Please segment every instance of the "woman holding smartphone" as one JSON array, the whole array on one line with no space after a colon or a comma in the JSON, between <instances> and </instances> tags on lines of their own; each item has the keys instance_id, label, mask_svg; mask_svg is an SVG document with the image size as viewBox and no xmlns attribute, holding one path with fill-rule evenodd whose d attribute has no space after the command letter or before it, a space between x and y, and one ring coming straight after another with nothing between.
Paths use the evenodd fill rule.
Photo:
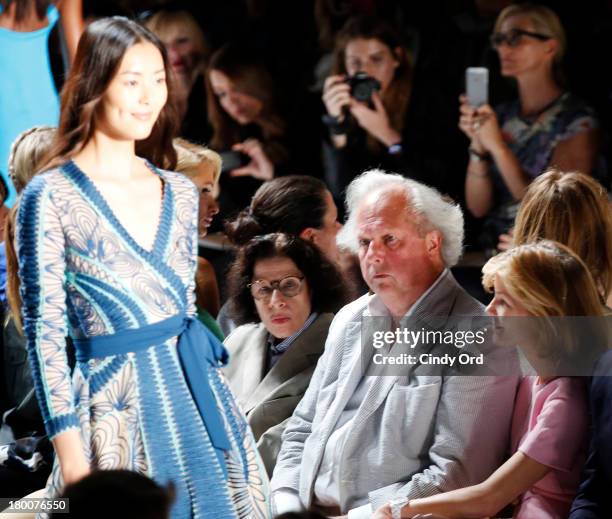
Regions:
<instances>
[{"instance_id":1,"label":"woman holding smartphone","mask_svg":"<svg viewBox=\"0 0 612 519\"><path fill-rule=\"evenodd\" d=\"M511 228L520 201L531 180L551 166L567 171L580 171L591 175L596 161L599 138L596 121L592 111L580 100L565 90L561 67L566 44L565 33L556 14L545 6L526 4L509 6L499 14L491 40L499 55L502 75L516 79L520 98L493 109L487 103L479 107L470 106L466 96L461 97L459 126L470 140L469 151L470 155L465 184L466 202L469 210L476 218L485 218L481 245L488 250L497 247L499 237Z\"/></svg>"},{"instance_id":2,"label":"woman holding smartphone","mask_svg":"<svg viewBox=\"0 0 612 519\"><path fill-rule=\"evenodd\" d=\"M57 497L64 485L75 482L93 470L128 469L150 476L161 484L174 483L176 494L172 517L268 517L267 481L251 434L218 368L228 360L224 346L194 318L194 285L197 248L198 194L193 184L182 175L157 169L153 163L169 169L177 161L172 145L173 127L168 98L169 64L164 46L151 32L126 18L114 17L92 23L80 40L74 64L62 93L60 123L45 169L27 185L20 200L16 232L24 328L35 387L45 426L57 455L45 495ZM65 335L70 335L76 347L76 365L71 377L65 349Z\"/></svg>"}]
</instances>

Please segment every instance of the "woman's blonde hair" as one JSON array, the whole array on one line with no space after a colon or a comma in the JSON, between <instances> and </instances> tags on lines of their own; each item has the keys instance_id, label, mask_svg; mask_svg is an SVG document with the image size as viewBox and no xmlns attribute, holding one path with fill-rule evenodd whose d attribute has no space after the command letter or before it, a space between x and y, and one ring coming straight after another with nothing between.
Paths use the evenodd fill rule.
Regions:
<instances>
[{"instance_id":1,"label":"woman's blonde hair","mask_svg":"<svg viewBox=\"0 0 612 519\"><path fill-rule=\"evenodd\" d=\"M43 158L48 153L50 149L56 134L56 128L48 126L35 126L23 132L13 141L9 155L8 166L8 170L9 176L17 192L20 193L34 176L37 172Z\"/></svg>"},{"instance_id":2,"label":"woman's blonde hair","mask_svg":"<svg viewBox=\"0 0 612 519\"><path fill-rule=\"evenodd\" d=\"M177 160L176 171L182 173L193 180L197 178L199 174L198 169L203 163L212 168L213 174L213 182L215 187L213 195L217 197L218 183L221 172L222 163L220 155L216 152L203 146L191 142L182 138L174 138L173 145L177 154Z\"/></svg>"},{"instance_id":3,"label":"woman's blonde hair","mask_svg":"<svg viewBox=\"0 0 612 519\"><path fill-rule=\"evenodd\" d=\"M582 259L591 273L603 300L607 298L612 288L612 216L610 204L605 190L593 177L577 172L566 173L551 168L531 183L521 203L514 227L514 245L520 245L544 239L557 241L567 246Z\"/></svg>"},{"instance_id":4,"label":"woman's blonde hair","mask_svg":"<svg viewBox=\"0 0 612 519\"><path fill-rule=\"evenodd\" d=\"M563 84L564 78L561 68L561 64L565 55L567 44L567 40L565 31L557 14L552 10L544 5L525 3L510 5L503 9L498 16L495 23L494 31L499 32L503 23L509 18L515 16L525 16L529 19L535 31L549 36L557 42L557 48L553 62L553 69L556 79L559 84Z\"/></svg>"},{"instance_id":5,"label":"woman's blonde hair","mask_svg":"<svg viewBox=\"0 0 612 519\"><path fill-rule=\"evenodd\" d=\"M493 291L495 276L500 275L510 296L521 304L530 315L555 317L568 316L604 316L604 310L599 293L587 266L573 251L563 244L549 240L541 241L517 246L490 259L483 267L483 285L488 292Z\"/></svg>"},{"instance_id":6,"label":"woman's blonde hair","mask_svg":"<svg viewBox=\"0 0 612 519\"><path fill-rule=\"evenodd\" d=\"M586 317L601 317L605 315L605 309L588 268L580 258L567 247L557 242L544 240L539 242L517 246L490 259L483 268L483 286L489 291L493 290L496 276L500 277L509 296L522 306L532 318L518 323L512 320L505 324L522 335L526 333L531 336L539 358L546 359L549 368L537 373L546 376L590 373L595 361L607 347L609 330L602 319L584 321ZM582 317L582 319L567 319L567 317Z\"/></svg>"},{"instance_id":7,"label":"woman's blonde hair","mask_svg":"<svg viewBox=\"0 0 612 519\"><path fill-rule=\"evenodd\" d=\"M197 60L200 65L200 70L205 64L210 54L210 49L203 32L195 18L189 12L182 10L177 11L161 10L154 14L144 22L144 25L160 39L165 41L165 36L173 31L176 26L181 26L193 42Z\"/></svg>"}]
</instances>

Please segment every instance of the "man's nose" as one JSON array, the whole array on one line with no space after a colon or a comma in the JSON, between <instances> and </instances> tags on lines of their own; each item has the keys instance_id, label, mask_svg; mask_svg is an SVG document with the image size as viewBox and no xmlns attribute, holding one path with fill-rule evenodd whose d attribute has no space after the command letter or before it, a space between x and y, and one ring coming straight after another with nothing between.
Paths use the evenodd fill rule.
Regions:
<instances>
[{"instance_id":1,"label":"man's nose","mask_svg":"<svg viewBox=\"0 0 612 519\"><path fill-rule=\"evenodd\" d=\"M382 262L384 255L383 246L372 240L369 245L367 250L366 259L373 262L378 263Z\"/></svg>"},{"instance_id":2,"label":"man's nose","mask_svg":"<svg viewBox=\"0 0 612 519\"><path fill-rule=\"evenodd\" d=\"M489 305L486 306L485 311L488 314L494 316L498 315L497 314L495 310L495 306L492 301Z\"/></svg>"}]
</instances>

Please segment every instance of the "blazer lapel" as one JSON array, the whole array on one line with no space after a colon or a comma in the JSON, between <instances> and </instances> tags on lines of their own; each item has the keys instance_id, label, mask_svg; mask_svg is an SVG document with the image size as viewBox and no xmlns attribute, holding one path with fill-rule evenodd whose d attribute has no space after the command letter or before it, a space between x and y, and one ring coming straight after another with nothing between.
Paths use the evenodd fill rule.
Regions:
<instances>
[{"instance_id":1,"label":"blazer lapel","mask_svg":"<svg viewBox=\"0 0 612 519\"><path fill-rule=\"evenodd\" d=\"M249 344L244 359L240 359L244 367L248 366L248 369L241 369L242 379L242 389L240 399L243 403L243 409L245 413L249 412L253 407L252 402L252 397L253 393L260 384L262 379L267 361L267 351L268 347L267 340L268 331L262 326L256 331L256 335Z\"/></svg>"},{"instance_id":2,"label":"blazer lapel","mask_svg":"<svg viewBox=\"0 0 612 519\"><path fill-rule=\"evenodd\" d=\"M407 318L411 327L419 328L422 326L439 328L442 322L451 312L456 296L456 289L457 285L450 271L446 271L438 283L432 290L418 305ZM401 376L383 375L378 374L372 383L367 393L363 404L356 415L355 420L364 421L384 402L389 392ZM420 363L415 363L405 373L409 376ZM406 323L404 318L401 323ZM389 352L393 352L393 346Z\"/></svg>"},{"instance_id":3,"label":"blazer lapel","mask_svg":"<svg viewBox=\"0 0 612 519\"><path fill-rule=\"evenodd\" d=\"M272 393L282 385L317 362L324 349L328 329L333 318L333 314L321 314L315 320L295 341L253 390L245 408L245 412L249 412L264 401L271 399ZM267 356L267 342L264 357Z\"/></svg>"}]
</instances>

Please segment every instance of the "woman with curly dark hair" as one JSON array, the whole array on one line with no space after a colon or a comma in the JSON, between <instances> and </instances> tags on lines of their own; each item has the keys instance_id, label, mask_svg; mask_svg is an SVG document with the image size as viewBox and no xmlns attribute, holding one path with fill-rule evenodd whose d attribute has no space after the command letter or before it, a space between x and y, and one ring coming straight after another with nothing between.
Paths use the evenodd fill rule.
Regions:
<instances>
[{"instance_id":1,"label":"woman with curly dark hair","mask_svg":"<svg viewBox=\"0 0 612 519\"><path fill-rule=\"evenodd\" d=\"M287 422L307 388L318 359L323 352L328 330L335 312L346 302L346 290L340 274L335 266L314 245L295 236L276 233L257 237L241 248L230 272L229 284L234 317L241 326L234 330L225 341L231 360L225 371L228 379L255 435L260 453L271 476L281 443L281 435Z\"/></svg>"}]
</instances>

